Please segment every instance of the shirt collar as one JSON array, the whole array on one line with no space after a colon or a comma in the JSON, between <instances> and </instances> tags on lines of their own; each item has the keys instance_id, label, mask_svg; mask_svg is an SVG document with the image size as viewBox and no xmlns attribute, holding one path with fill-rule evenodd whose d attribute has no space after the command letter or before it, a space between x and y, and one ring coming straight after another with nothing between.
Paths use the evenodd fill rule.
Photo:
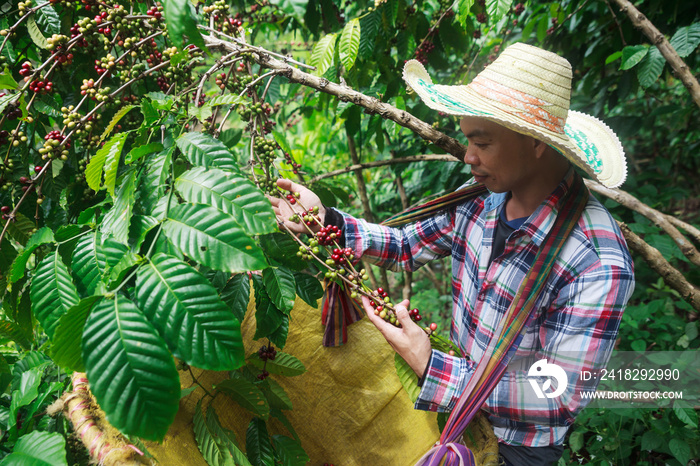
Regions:
<instances>
[{"instance_id":1,"label":"shirt collar","mask_svg":"<svg viewBox=\"0 0 700 466\"><path fill-rule=\"evenodd\" d=\"M528 218L518 231L530 237L533 242L539 247L542 243L551 229L557 216L560 206L563 201L565 195L570 189L574 179L575 171L571 166L566 174L558 185L554 190L538 207ZM503 193L491 193L485 201L484 206L485 213L497 209L496 216L503 207L508 197L508 192Z\"/></svg>"}]
</instances>

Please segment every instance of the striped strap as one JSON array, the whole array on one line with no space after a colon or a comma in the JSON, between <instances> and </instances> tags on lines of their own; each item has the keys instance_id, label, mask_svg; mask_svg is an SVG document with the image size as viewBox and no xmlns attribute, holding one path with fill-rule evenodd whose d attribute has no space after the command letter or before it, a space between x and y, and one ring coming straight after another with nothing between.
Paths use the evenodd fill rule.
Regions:
<instances>
[{"instance_id":1,"label":"striped strap","mask_svg":"<svg viewBox=\"0 0 700 466\"><path fill-rule=\"evenodd\" d=\"M506 313L499 324L498 337L492 339L478 364L469 382L459 398L447 421L439 442L417 462L415 466L455 466L460 465L475 466L472 452L458 441L463 432L494 389L505 372L508 363L522 339L522 330L533 313L534 305L546 282L559 253L570 233L577 223L589 199L589 193L580 176L576 173L571 187L565 196L554 224L535 257L534 261Z\"/></svg>"},{"instance_id":2,"label":"striped strap","mask_svg":"<svg viewBox=\"0 0 700 466\"><path fill-rule=\"evenodd\" d=\"M417 206L411 207L381 222L383 226L395 227L404 225L424 219L434 215L439 211L446 210L454 206L472 199L488 191L483 184L477 183L451 193L446 194Z\"/></svg>"}]
</instances>

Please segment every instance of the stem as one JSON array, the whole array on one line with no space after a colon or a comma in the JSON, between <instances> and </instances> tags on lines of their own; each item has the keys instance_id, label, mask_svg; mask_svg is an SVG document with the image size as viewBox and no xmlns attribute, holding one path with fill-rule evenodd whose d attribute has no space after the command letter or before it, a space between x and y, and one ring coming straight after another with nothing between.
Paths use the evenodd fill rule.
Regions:
<instances>
[{"instance_id":1,"label":"stem","mask_svg":"<svg viewBox=\"0 0 700 466\"><path fill-rule=\"evenodd\" d=\"M193 382L201 388L206 394L212 398L215 396L211 394L198 380L195 376L190 366L188 365L187 367L191 377L192 377Z\"/></svg>"}]
</instances>

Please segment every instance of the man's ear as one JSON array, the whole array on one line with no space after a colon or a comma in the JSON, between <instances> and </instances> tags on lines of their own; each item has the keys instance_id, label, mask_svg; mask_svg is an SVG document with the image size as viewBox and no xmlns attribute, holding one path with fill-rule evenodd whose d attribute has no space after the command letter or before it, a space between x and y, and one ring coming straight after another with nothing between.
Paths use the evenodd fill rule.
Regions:
<instances>
[{"instance_id":1,"label":"man's ear","mask_svg":"<svg viewBox=\"0 0 700 466\"><path fill-rule=\"evenodd\" d=\"M535 156L540 159L547 151L548 150L552 150L549 145L542 141L534 138L532 138L533 147L535 152Z\"/></svg>"}]
</instances>

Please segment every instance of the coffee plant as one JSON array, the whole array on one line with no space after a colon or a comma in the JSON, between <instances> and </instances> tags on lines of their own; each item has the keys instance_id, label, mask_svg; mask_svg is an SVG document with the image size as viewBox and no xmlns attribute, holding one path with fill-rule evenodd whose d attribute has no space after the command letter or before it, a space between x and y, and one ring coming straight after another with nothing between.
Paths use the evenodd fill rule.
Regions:
<instances>
[{"instance_id":1,"label":"coffee plant","mask_svg":"<svg viewBox=\"0 0 700 466\"><path fill-rule=\"evenodd\" d=\"M266 422L292 408L278 378L304 374L304 364L284 349L296 296L316 308L325 283L342 285L353 298L368 297L376 314L396 325L392 298L412 277L387 278L343 248L342 231L322 225L316 208L306 206L297 192L280 189L276 180L287 177L311 186L328 206L343 203L368 218L381 219L430 194L458 187L469 173L461 164L446 164L443 170L430 169L417 157L438 147L456 153L443 136L458 136L458 120L430 113L403 90L399 71L406 59L415 58L455 80L492 61L510 40L531 40L553 49L555 40L579 72L576 94L599 96L578 106L590 113L611 112L623 137L635 125L626 114L645 115L645 96L668 104L679 92L670 79L659 80L665 65L647 44L624 47L630 27L615 25L604 6L575 1L560 3L374 0L365 2L259 0L255 2L223 1L28 0L0 3L0 300L0 458L3 465L22 455L42 457L52 464L87 461L85 451L75 446L67 421L45 415L48 405L70 388L68 373L86 371L92 391L111 424L132 439L162 440L176 415L181 394L178 372L195 368L230 372L230 378L205 393L194 415L194 433L201 451L209 464L305 464L309 459L295 434L269 436ZM606 414L601 421L577 425L565 459L616 462L634 441L597 448L593 440L617 427L651 454L634 453L637 464L651 464L653 456L681 464L697 456L697 413L692 409L639 414ZM460 352L435 330L449 327L449 317L432 312L436 301L450 301L440 269L428 268L428 276L416 279L413 321L436 321L425 328L437 349ZM648 220L609 201L610 208L648 241L697 284L699 276ZM222 427L212 406L203 412L201 403L221 393L253 414L243 443ZM369 176L323 182L326 172L341 171L367 154L388 166L402 199L397 203L395 187ZM660 163L659 173L691 178L699 162L679 147L698 144L688 135L669 145L669 163ZM673 44L694 67L700 32L692 16L677 28ZM293 234L277 222L268 197L277 197L299 212L291 218L306 234ZM696 319L668 319L669 334L683 324L686 349L698 348ZM692 316L694 307L661 282L655 296ZM656 429L676 442L653 443L639 433L639 425L655 426L653 419L665 419L669 429ZM240 326L247 312L255 314L257 348L244 349ZM645 175L633 174L629 183L644 203L658 207L659 193L644 192ZM660 116L689 125L698 110L658 110ZM611 90L598 75L618 59L625 65L612 71L620 86ZM574 27L595 26L593 59ZM410 367L397 360L398 374L409 391L413 390ZM626 327L621 333L635 340L653 338L643 329ZM694 193L668 191L662 195L676 205ZM362 206L356 207L343 187L355 184ZM612 50L601 45L618 32L624 39ZM631 309L648 307L650 300L637 293ZM638 267L650 282L660 280L650 268ZM650 145L640 139L633 147L643 153ZM252 282L254 305L248 312Z\"/></svg>"}]
</instances>

